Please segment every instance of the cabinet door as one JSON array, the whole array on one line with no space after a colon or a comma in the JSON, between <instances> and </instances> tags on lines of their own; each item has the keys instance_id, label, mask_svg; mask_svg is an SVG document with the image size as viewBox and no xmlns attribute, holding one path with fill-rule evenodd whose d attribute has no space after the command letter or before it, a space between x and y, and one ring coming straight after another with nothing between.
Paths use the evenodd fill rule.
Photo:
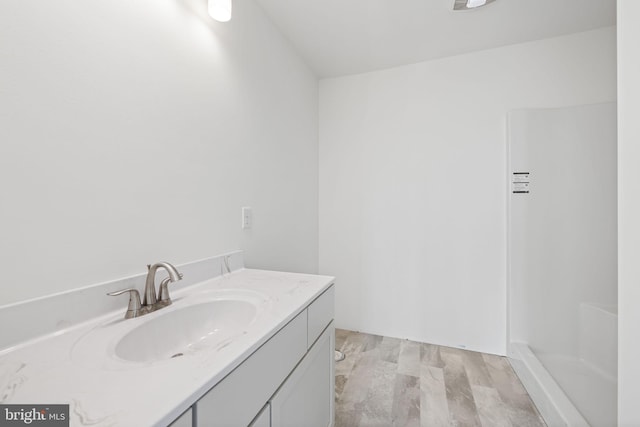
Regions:
<instances>
[{"instance_id":1,"label":"cabinet door","mask_svg":"<svg viewBox=\"0 0 640 427\"><path fill-rule=\"evenodd\" d=\"M334 351L335 335L333 321L327 328L292 373L272 398L271 403L272 427L325 427L332 426L334 421Z\"/></svg>"}]
</instances>

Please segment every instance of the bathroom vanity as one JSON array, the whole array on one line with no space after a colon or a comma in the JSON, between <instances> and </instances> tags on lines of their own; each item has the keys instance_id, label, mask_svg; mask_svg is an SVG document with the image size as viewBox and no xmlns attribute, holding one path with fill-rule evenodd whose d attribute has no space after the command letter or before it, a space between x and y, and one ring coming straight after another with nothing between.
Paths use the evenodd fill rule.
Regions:
<instances>
[{"instance_id":1,"label":"bathroom vanity","mask_svg":"<svg viewBox=\"0 0 640 427\"><path fill-rule=\"evenodd\" d=\"M272 426L329 426L333 424L333 398L334 380L333 369L335 336L332 322L334 290L330 287L245 360L233 371L203 396L172 425L190 425L205 426L242 426L249 425L253 427Z\"/></svg>"},{"instance_id":2,"label":"bathroom vanity","mask_svg":"<svg viewBox=\"0 0 640 427\"><path fill-rule=\"evenodd\" d=\"M7 344L6 339L0 352L0 395L2 404L70 404L70 426L253 426L332 426L334 414L334 290L332 277L236 268L229 272L204 278L223 264L217 258L179 266L186 283L172 291L173 303L155 312L132 319L124 319L127 299L117 299L120 308L66 327L58 327L75 321L73 312L65 314L65 303L82 296L58 295L49 304L61 308L44 310L48 315L68 318L50 319L58 328L26 341ZM12 319L16 322L41 310L46 301L38 300L24 305L0 307L0 322ZM113 308L113 301L104 293L126 286L115 282L85 289L83 294L102 295ZM127 278L127 287L141 282L140 278Z\"/></svg>"}]
</instances>

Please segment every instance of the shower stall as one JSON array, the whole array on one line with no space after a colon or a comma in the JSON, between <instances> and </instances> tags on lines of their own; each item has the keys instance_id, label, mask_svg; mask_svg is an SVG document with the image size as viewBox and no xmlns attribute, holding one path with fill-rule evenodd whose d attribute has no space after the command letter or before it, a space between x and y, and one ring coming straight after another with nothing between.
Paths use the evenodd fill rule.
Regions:
<instances>
[{"instance_id":1,"label":"shower stall","mask_svg":"<svg viewBox=\"0 0 640 427\"><path fill-rule=\"evenodd\" d=\"M607 103L554 109L533 109L512 111L508 117L509 163L508 215L508 258L509 356L515 369L549 426L612 426L617 424L617 177L616 104Z\"/></svg>"}]
</instances>

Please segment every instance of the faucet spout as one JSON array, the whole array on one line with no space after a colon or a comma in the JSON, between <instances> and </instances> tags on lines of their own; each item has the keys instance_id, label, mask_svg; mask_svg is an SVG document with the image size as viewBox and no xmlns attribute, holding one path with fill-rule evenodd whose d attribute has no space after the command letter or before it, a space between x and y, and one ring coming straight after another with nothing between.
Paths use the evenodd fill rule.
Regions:
<instances>
[{"instance_id":1,"label":"faucet spout","mask_svg":"<svg viewBox=\"0 0 640 427\"><path fill-rule=\"evenodd\" d=\"M155 276L158 269L161 268L165 269L169 275L169 281L174 282L182 279L182 276L173 265L167 262L160 262L155 264L148 266L148 273L146 279L143 305L148 307L155 305L157 301L157 296L155 288Z\"/></svg>"}]
</instances>

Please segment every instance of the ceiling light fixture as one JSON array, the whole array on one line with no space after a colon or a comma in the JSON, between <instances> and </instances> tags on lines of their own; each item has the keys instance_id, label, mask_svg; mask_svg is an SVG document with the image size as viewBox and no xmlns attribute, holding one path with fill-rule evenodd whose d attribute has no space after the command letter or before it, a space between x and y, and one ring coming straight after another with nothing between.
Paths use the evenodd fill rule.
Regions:
<instances>
[{"instance_id":1,"label":"ceiling light fixture","mask_svg":"<svg viewBox=\"0 0 640 427\"><path fill-rule=\"evenodd\" d=\"M485 5L486 4L486 0L467 0L467 7L469 8L473 8Z\"/></svg>"},{"instance_id":2,"label":"ceiling light fixture","mask_svg":"<svg viewBox=\"0 0 640 427\"><path fill-rule=\"evenodd\" d=\"M496 0L455 0L454 5L454 10L467 10L474 9L479 7L484 6Z\"/></svg>"},{"instance_id":3,"label":"ceiling light fixture","mask_svg":"<svg viewBox=\"0 0 640 427\"><path fill-rule=\"evenodd\" d=\"M208 12L211 17L216 20L220 22L227 22L231 19L232 11L232 0L208 0Z\"/></svg>"}]
</instances>

